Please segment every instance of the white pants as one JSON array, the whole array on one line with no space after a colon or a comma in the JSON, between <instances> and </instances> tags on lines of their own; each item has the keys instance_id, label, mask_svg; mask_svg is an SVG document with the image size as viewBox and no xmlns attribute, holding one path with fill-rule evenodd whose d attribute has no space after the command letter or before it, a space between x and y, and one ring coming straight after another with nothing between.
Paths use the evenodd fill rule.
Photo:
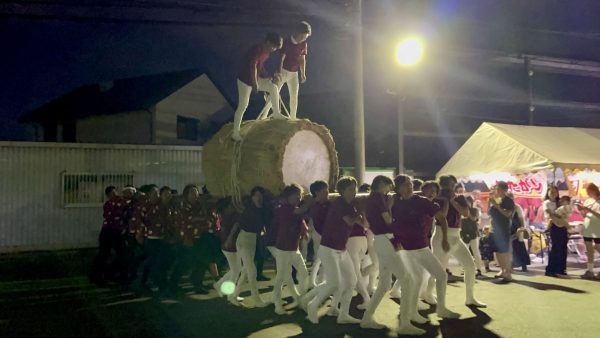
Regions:
<instances>
[{"instance_id":1,"label":"white pants","mask_svg":"<svg viewBox=\"0 0 600 338\"><path fill-rule=\"evenodd\" d=\"M291 275L292 273L292 266L296 269L301 293L305 293L307 289L308 273L305 263L300 251L286 251L280 250L274 247L269 247L270 253L276 252L276 264L277 272L274 284L273 299L276 308L282 308L281 295L282 288L285 282L286 283L289 291L294 299L295 300L299 299L300 294L296 288Z\"/></svg>"},{"instance_id":2,"label":"white pants","mask_svg":"<svg viewBox=\"0 0 600 338\"><path fill-rule=\"evenodd\" d=\"M254 263L254 259L256 246L256 234L242 230L241 230L236 241L237 252L240 257L242 264L242 273L236 285L235 297L238 296L247 281L253 298L259 298L258 284L256 280L257 276L256 267Z\"/></svg>"},{"instance_id":3,"label":"white pants","mask_svg":"<svg viewBox=\"0 0 600 338\"><path fill-rule=\"evenodd\" d=\"M289 111L291 119L296 119L298 102L299 84L298 72L292 72L282 69L281 76L281 80L277 87L279 92L285 83L287 84L290 100L289 107L290 111ZM273 105L272 100L267 100L264 107L259 116L259 119L267 119L269 111Z\"/></svg>"},{"instance_id":4,"label":"white pants","mask_svg":"<svg viewBox=\"0 0 600 338\"><path fill-rule=\"evenodd\" d=\"M321 283L307 294L307 299L312 299L309 304L309 312L312 310L316 311L320 306L329 296L334 295L339 291L339 300L341 307L338 318L343 317L348 317L350 304L355 286L357 281L352 261L349 254L346 250L340 251L322 245L319 249L319 254L325 275L325 282ZM337 303L335 299L332 304Z\"/></svg>"},{"instance_id":5,"label":"white pants","mask_svg":"<svg viewBox=\"0 0 600 338\"><path fill-rule=\"evenodd\" d=\"M242 272L242 265L240 256L238 256L237 252L231 252L222 250L223 253L227 260L229 267L229 271L216 283L219 290L222 284L226 281L232 282L236 285L238 281ZM228 298L233 298L235 292L228 296Z\"/></svg>"},{"instance_id":6,"label":"white pants","mask_svg":"<svg viewBox=\"0 0 600 338\"><path fill-rule=\"evenodd\" d=\"M363 321L372 321L374 313L382 300L385 293L391 288L392 282L392 275L403 281L402 285L404 288L403 292L408 288L408 284L411 282L411 278L406 277L407 273L405 263L399 254L395 250L390 241L388 235L375 235L374 240L374 248L378 256L379 262L379 282L375 292L363 317ZM409 302L401 302L400 313L400 324L407 324L410 317L409 306Z\"/></svg>"},{"instance_id":7,"label":"white pants","mask_svg":"<svg viewBox=\"0 0 600 338\"><path fill-rule=\"evenodd\" d=\"M321 236L313 229L311 236L313 243L313 252L314 250L312 268L310 276L310 282L313 286L317 286L317 277L319 274L319 269L321 265L321 260L318 254L319 249L321 240Z\"/></svg>"},{"instance_id":8,"label":"white pants","mask_svg":"<svg viewBox=\"0 0 600 338\"><path fill-rule=\"evenodd\" d=\"M367 232L368 256L368 260L370 260L371 264L366 266L363 270L363 276L368 277L368 288L370 293L374 292L379 272L379 261L378 256L374 247L374 234L369 230Z\"/></svg>"},{"instance_id":9,"label":"white pants","mask_svg":"<svg viewBox=\"0 0 600 338\"><path fill-rule=\"evenodd\" d=\"M409 293L406 296L410 304L410 313L413 313L417 311L417 306L420 290L426 270L436 281L436 285L437 305L438 309L446 309L445 297L446 295L447 280L448 276L445 270L429 248L421 248L423 249L411 250L405 250L404 253L406 256L406 264L410 264L412 273L415 279L414 285L411 285ZM403 299L405 296L404 290L402 291Z\"/></svg>"},{"instance_id":10,"label":"white pants","mask_svg":"<svg viewBox=\"0 0 600 338\"><path fill-rule=\"evenodd\" d=\"M461 239L460 234L460 229L456 228L448 228L447 236L450 249L447 253L442 249L442 231L436 231L432 239L432 247L434 256L438 259L444 269L447 267L449 258L452 255L464 269L464 276L466 291L466 301L469 302L473 300L474 296L475 272L475 265L473 257L464 243ZM428 283L427 292L428 295L432 295L435 277L431 276Z\"/></svg>"},{"instance_id":11,"label":"white pants","mask_svg":"<svg viewBox=\"0 0 600 338\"><path fill-rule=\"evenodd\" d=\"M361 271L361 263L366 254L368 246L367 237L365 236L357 236L355 237L349 237L347 244L347 250L350 256L353 265L357 280L357 291L361 294L364 303L368 303L370 301L370 297L368 292L366 283Z\"/></svg>"},{"instance_id":12,"label":"white pants","mask_svg":"<svg viewBox=\"0 0 600 338\"><path fill-rule=\"evenodd\" d=\"M481 258L481 254L479 248L479 237L477 237L473 239L468 243L468 246L471 250L474 260L477 269L481 271L485 270L484 269L484 265Z\"/></svg>"},{"instance_id":13,"label":"white pants","mask_svg":"<svg viewBox=\"0 0 600 338\"><path fill-rule=\"evenodd\" d=\"M249 103L251 92L252 94L252 87L237 79L238 95L238 105L234 115L233 134L239 134L242 120ZM272 105L274 114L276 115L280 115L279 104L279 88L269 79L258 77L257 82L259 91L265 91L269 93L269 99Z\"/></svg>"}]
</instances>

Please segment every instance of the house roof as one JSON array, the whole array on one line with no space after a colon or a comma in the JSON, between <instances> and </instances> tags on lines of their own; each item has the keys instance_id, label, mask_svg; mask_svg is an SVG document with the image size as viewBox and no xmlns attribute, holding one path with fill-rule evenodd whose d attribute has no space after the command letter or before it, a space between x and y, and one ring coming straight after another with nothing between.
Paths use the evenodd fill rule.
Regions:
<instances>
[{"instance_id":1,"label":"house roof","mask_svg":"<svg viewBox=\"0 0 600 338\"><path fill-rule=\"evenodd\" d=\"M460 177L497 172L506 172L514 174L518 174L553 168L570 169L600 169L600 157L597 152L600 147L600 129L563 127L546 127L500 124L489 123L483 123L436 175L452 174Z\"/></svg>"},{"instance_id":2,"label":"house roof","mask_svg":"<svg viewBox=\"0 0 600 338\"><path fill-rule=\"evenodd\" d=\"M206 74L228 102L232 104L230 97L215 82L204 69L189 69L181 71L155 74L131 78L120 79L105 83L85 85L34 110L24 114L18 120L22 123L41 122L78 119L96 115L106 115L139 110L147 110L201 75Z\"/></svg>"}]
</instances>

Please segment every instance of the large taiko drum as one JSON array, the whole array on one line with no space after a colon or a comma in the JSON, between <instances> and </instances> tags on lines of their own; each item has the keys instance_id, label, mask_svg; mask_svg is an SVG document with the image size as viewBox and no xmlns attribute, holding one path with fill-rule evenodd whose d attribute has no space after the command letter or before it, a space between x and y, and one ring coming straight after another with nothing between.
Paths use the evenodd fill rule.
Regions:
<instances>
[{"instance_id":1,"label":"large taiko drum","mask_svg":"<svg viewBox=\"0 0 600 338\"><path fill-rule=\"evenodd\" d=\"M253 186L262 186L277 195L287 184L296 183L307 189L311 183L317 180L324 180L331 185L335 184L339 170L337 154L334 142L329 130L324 126L305 120L271 120L249 121L242 124L241 133L244 139L240 142L234 142L231 138L232 124L227 124L203 146L203 170L207 188L214 196L236 196L248 194Z\"/></svg>"}]
</instances>

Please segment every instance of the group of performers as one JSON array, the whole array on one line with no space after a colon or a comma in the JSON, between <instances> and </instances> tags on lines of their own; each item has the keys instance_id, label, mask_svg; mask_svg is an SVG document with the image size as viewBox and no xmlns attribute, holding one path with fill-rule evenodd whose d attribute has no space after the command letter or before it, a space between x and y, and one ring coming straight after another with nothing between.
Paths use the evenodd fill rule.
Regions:
<instances>
[{"instance_id":1,"label":"group of performers","mask_svg":"<svg viewBox=\"0 0 600 338\"><path fill-rule=\"evenodd\" d=\"M449 256L455 257L465 270L466 306L485 307L474 295L475 269L474 260L459 234L461 217L468 216L469 207L463 196L453 194L456 180L453 176L443 176L439 182L427 181L418 193L414 191L411 177L401 175L392 180L384 176L377 176L372 183L370 195L357 198L357 181L351 177L341 177L334 188L340 195L330 200L328 183L321 181L314 182L310 187L310 195L303 196L302 188L294 184L285 187L273 209L264 202L265 190L257 186L251 191L249 203L241 214L231 207L219 216L224 249L231 271L214 286L218 291L225 282L236 283L235 290L227 296L231 303L239 305L239 293L249 289L253 306L259 307L268 306L258 291L254 258L257 238L265 231L266 246L276 260L276 274L272 299L276 314L285 314L287 309L297 306L307 312L307 320L316 324L319 320L318 312L326 300L332 297L328 315L337 317L337 323L344 324L356 323L365 328L379 329L384 327L374 321L373 315L385 295L392 287L393 277L399 283L401 292L400 319L399 333L404 334L422 334L426 332L412 324L429 321L417 311L427 306L419 298L430 304L436 304L436 314L442 318L458 318L459 314L448 309L445 300L448 275L445 270ZM300 250L300 242L310 234L315 255L310 275ZM363 300L357 307L365 311L362 319L351 317L349 310L355 289ZM285 285L292 298L292 303L285 305L281 293ZM292 279L292 268L296 270L297 286Z\"/></svg>"},{"instance_id":2,"label":"group of performers","mask_svg":"<svg viewBox=\"0 0 600 338\"><path fill-rule=\"evenodd\" d=\"M449 310L445 300L448 275L445 270L450 254L462 265L465 276L466 294L465 305L485 307L474 295L475 263L465 244L459 237L460 219L468 213L468 203L462 195L455 195L456 178L444 175L438 182L426 181L418 192L413 191L413 183L409 176L401 175L393 179L379 175L373 180L370 194L357 197L357 181L351 177L341 177L334 188L340 196L331 198L328 182L317 181L310 185L310 194L305 194L299 185L293 184L285 187L278 198L269 198L269 192L258 186L251 190L242 212L235 208L230 197L217 200L201 194L201 189L193 185L186 186L182 195L173 197L170 187L144 186L139 193L132 187L124 187L122 195L118 195L115 187L107 187L103 226L100 236L100 251L93 264L91 280L98 285L104 284L108 276L106 266L112 249L116 251L112 276L124 285L136 281L148 290L154 285L159 297L172 297L182 292L179 283L182 276L188 272L196 294L208 294L203 285L204 274L209 270L217 282L212 286L233 305L240 305L242 292L250 291L249 306L264 307L273 302L276 314L282 314L296 306L306 311L308 321L318 323L318 312L326 300L332 297L328 315L337 317L337 323L355 323L364 328L384 328L372 318L384 295L391 289L394 277L402 296L399 332L403 334L422 334L426 332L412 324L429 321L418 313L427 306L419 298L430 304L437 304L435 313L442 318L459 318L458 314ZM255 261L257 241L263 241L277 263L271 302L265 301L259 292L258 281L266 279L258 275ZM300 250L301 242L309 239L313 241L314 259L310 274ZM214 266L216 262L214 250L220 248L228 263L229 271L221 277ZM349 310L355 289L363 300L357 308L365 311L362 319L352 317ZM281 289L286 286L293 300L291 304L284 304Z\"/></svg>"}]
</instances>

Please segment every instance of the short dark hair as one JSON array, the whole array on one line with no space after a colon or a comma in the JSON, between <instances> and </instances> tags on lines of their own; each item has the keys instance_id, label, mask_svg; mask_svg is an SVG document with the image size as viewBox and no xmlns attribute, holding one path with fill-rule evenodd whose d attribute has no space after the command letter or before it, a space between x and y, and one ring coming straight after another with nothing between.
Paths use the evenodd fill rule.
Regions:
<instances>
[{"instance_id":1,"label":"short dark hair","mask_svg":"<svg viewBox=\"0 0 600 338\"><path fill-rule=\"evenodd\" d=\"M351 176L343 176L337 181L336 186L336 191L340 194L349 187L353 185L357 185L358 184L355 178Z\"/></svg>"},{"instance_id":2,"label":"short dark hair","mask_svg":"<svg viewBox=\"0 0 600 338\"><path fill-rule=\"evenodd\" d=\"M419 191L421 190L424 182L420 179L413 179L412 181L414 190Z\"/></svg>"},{"instance_id":3,"label":"short dark hair","mask_svg":"<svg viewBox=\"0 0 600 338\"><path fill-rule=\"evenodd\" d=\"M199 193L199 188L194 184L189 184L185 186L182 193L183 196L186 197L188 196L192 189L196 189Z\"/></svg>"},{"instance_id":4,"label":"short dark hair","mask_svg":"<svg viewBox=\"0 0 600 338\"><path fill-rule=\"evenodd\" d=\"M299 185L294 183L284 187L283 192L282 190L281 197L285 199L286 199L292 195L294 194L298 194L302 195L303 190L301 186Z\"/></svg>"},{"instance_id":5,"label":"short dark hair","mask_svg":"<svg viewBox=\"0 0 600 338\"><path fill-rule=\"evenodd\" d=\"M586 186L586 190L590 190L595 192L596 194L600 194L600 190L598 186L597 185L593 183L590 183Z\"/></svg>"},{"instance_id":6,"label":"short dark hair","mask_svg":"<svg viewBox=\"0 0 600 338\"><path fill-rule=\"evenodd\" d=\"M158 189L158 186L154 184L144 184L146 185L142 185L139 190L145 194L147 194L152 190L155 188Z\"/></svg>"},{"instance_id":7,"label":"short dark hair","mask_svg":"<svg viewBox=\"0 0 600 338\"><path fill-rule=\"evenodd\" d=\"M480 210L478 208L470 207L469 210L469 214L472 216L479 216L480 214Z\"/></svg>"},{"instance_id":8,"label":"short dark hair","mask_svg":"<svg viewBox=\"0 0 600 338\"><path fill-rule=\"evenodd\" d=\"M373 180L371 185L371 189L374 191L378 190L382 185L393 185L393 181L389 177L382 175L377 175Z\"/></svg>"},{"instance_id":9,"label":"short dark hair","mask_svg":"<svg viewBox=\"0 0 600 338\"><path fill-rule=\"evenodd\" d=\"M421 191L423 191L430 188L435 188L438 194L440 193L441 187L439 183L435 181L431 180L424 182L421 187Z\"/></svg>"},{"instance_id":10,"label":"short dark hair","mask_svg":"<svg viewBox=\"0 0 600 338\"><path fill-rule=\"evenodd\" d=\"M441 187L447 187L450 182L454 182L456 183L458 182L455 176L451 175L444 175L439 177L439 183Z\"/></svg>"},{"instance_id":11,"label":"short dark hair","mask_svg":"<svg viewBox=\"0 0 600 338\"><path fill-rule=\"evenodd\" d=\"M260 186L256 186L252 188L250 192L250 197L252 197L255 193L259 192L263 195L265 195L266 191L266 189Z\"/></svg>"},{"instance_id":12,"label":"short dark hair","mask_svg":"<svg viewBox=\"0 0 600 338\"><path fill-rule=\"evenodd\" d=\"M299 21L301 22L297 23L294 29L294 33L307 34L310 36L312 33L312 28L310 24L306 21Z\"/></svg>"},{"instance_id":13,"label":"short dark hair","mask_svg":"<svg viewBox=\"0 0 600 338\"><path fill-rule=\"evenodd\" d=\"M455 192L459 189L461 189L459 188L465 189L464 185L460 183L459 183L455 186L454 190Z\"/></svg>"},{"instance_id":14,"label":"short dark hair","mask_svg":"<svg viewBox=\"0 0 600 338\"><path fill-rule=\"evenodd\" d=\"M270 32L266 34L265 41L269 43L278 48L281 48L283 43L283 39L282 39L281 35L275 32Z\"/></svg>"},{"instance_id":15,"label":"short dark hair","mask_svg":"<svg viewBox=\"0 0 600 338\"><path fill-rule=\"evenodd\" d=\"M557 193L557 197L551 202L555 202L557 204L559 203L559 199L558 192L559 194L558 187L554 185L548 185L546 193L544 200L550 200L550 194L551 190L555 189Z\"/></svg>"},{"instance_id":16,"label":"short dark hair","mask_svg":"<svg viewBox=\"0 0 600 338\"><path fill-rule=\"evenodd\" d=\"M108 196L111 192L116 191L116 187L111 185L112 186L107 186L105 189L105 195Z\"/></svg>"},{"instance_id":17,"label":"short dark hair","mask_svg":"<svg viewBox=\"0 0 600 338\"><path fill-rule=\"evenodd\" d=\"M329 187L328 183L322 180L317 180L311 184L309 188L310 192L313 197L316 197L317 193L323 190L324 189L329 189Z\"/></svg>"},{"instance_id":18,"label":"short dark hair","mask_svg":"<svg viewBox=\"0 0 600 338\"><path fill-rule=\"evenodd\" d=\"M222 213L228 207L232 204L232 198L228 196L229 197L220 198L216 203L216 209L218 213Z\"/></svg>"},{"instance_id":19,"label":"short dark hair","mask_svg":"<svg viewBox=\"0 0 600 338\"><path fill-rule=\"evenodd\" d=\"M401 175L396 176L394 179L394 184L397 189L400 185L401 185L407 182L407 181L411 181L411 177L410 176L401 174Z\"/></svg>"},{"instance_id":20,"label":"short dark hair","mask_svg":"<svg viewBox=\"0 0 600 338\"><path fill-rule=\"evenodd\" d=\"M558 200L562 201L565 201L570 203L571 199L571 197L567 195L565 195L559 198L561 199Z\"/></svg>"},{"instance_id":21,"label":"short dark hair","mask_svg":"<svg viewBox=\"0 0 600 338\"><path fill-rule=\"evenodd\" d=\"M162 196L163 192L167 191L172 192L172 189L168 186L165 186L161 187L159 192Z\"/></svg>"},{"instance_id":22,"label":"short dark hair","mask_svg":"<svg viewBox=\"0 0 600 338\"><path fill-rule=\"evenodd\" d=\"M367 183L364 183L360 185L358 189L358 192L365 193L367 193L371 191L371 185Z\"/></svg>"},{"instance_id":23,"label":"short dark hair","mask_svg":"<svg viewBox=\"0 0 600 338\"><path fill-rule=\"evenodd\" d=\"M498 181L496 185L497 187L498 188L499 188L505 191L508 191L509 187L507 182L503 181Z\"/></svg>"}]
</instances>

